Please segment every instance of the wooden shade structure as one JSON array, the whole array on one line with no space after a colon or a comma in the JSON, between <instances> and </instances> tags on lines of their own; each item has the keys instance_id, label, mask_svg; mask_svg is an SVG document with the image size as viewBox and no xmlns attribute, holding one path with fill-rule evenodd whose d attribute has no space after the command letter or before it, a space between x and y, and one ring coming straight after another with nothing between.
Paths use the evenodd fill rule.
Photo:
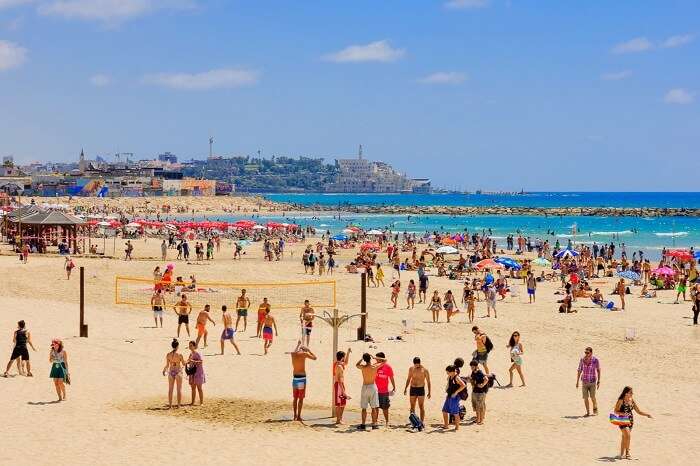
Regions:
<instances>
[{"instance_id":1,"label":"wooden shade structure","mask_svg":"<svg viewBox=\"0 0 700 466\"><path fill-rule=\"evenodd\" d=\"M69 246L72 246L73 250L77 249L78 229L86 225L85 221L70 214L53 210L44 210L34 206L27 206L16 210L7 215L6 219L8 222L5 226L12 229L23 238L30 238L43 239L51 241L61 239L65 239Z\"/></svg>"}]
</instances>

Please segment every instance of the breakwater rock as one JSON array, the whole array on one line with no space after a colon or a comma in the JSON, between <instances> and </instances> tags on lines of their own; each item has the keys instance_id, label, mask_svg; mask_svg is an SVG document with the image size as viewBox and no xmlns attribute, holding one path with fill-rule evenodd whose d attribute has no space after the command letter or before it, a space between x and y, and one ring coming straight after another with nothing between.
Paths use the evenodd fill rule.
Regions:
<instances>
[{"instance_id":1,"label":"breakwater rock","mask_svg":"<svg viewBox=\"0 0 700 466\"><path fill-rule=\"evenodd\" d=\"M309 205L287 204L288 210L311 212L344 212L364 214L430 215L498 215L529 216L533 215L542 216L607 216L630 217L700 217L700 208L658 208L654 207L634 208L599 207L516 207L494 206L410 206L388 205L375 206L351 205L334 206L326 205Z\"/></svg>"}]
</instances>

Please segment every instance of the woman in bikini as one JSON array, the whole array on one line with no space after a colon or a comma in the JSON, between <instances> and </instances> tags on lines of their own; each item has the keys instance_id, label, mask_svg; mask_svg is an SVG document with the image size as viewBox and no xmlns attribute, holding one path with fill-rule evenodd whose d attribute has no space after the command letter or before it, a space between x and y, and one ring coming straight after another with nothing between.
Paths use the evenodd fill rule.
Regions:
<instances>
[{"instance_id":1,"label":"woman in bikini","mask_svg":"<svg viewBox=\"0 0 700 466\"><path fill-rule=\"evenodd\" d=\"M391 298L390 300L393 306L391 307L396 308L397 306L398 296L399 296L401 285L399 280L397 280L393 282L391 286L392 290L391 294Z\"/></svg>"},{"instance_id":2,"label":"woman in bikini","mask_svg":"<svg viewBox=\"0 0 700 466\"><path fill-rule=\"evenodd\" d=\"M444 294L444 299L443 306L446 311L447 319L448 324L451 317L459 311L457 308L456 302L453 294L450 289Z\"/></svg>"},{"instance_id":3,"label":"woman in bikini","mask_svg":"<svg viewBox=\"0 0 700 466\"><path fill-rule=\"evenodd\" d=\"M432 297L430 302L428 308L432 313L432 319L433 323L439 323L439 313L442 307L442 301L439 295L439 291L435 290Z\"/></svg>"},{"instance_id":4,"label":"woman in bikini","mask_svg":"<svg viewBox=\"0 0 700 466\"><path fill-rule=\"evenodd\" d=\"M407 308L405 309L413 309L415 306L416 286L415 282L412 278L409 282L407 289Z\"/></svg>"},{"instance_id":5,"label":"woman in bikini","mask_svg":"<svg viewBox=\"0 0 700 466\"><path fill-rule=\"evenodd\" d=\"M168 377L168 409L172 408L173 389L176 384L177 387L177 407L179 408L181 404L182 394L182 372L185 362L183 356L178 352L179 342L174 338L171 343L172 351L166 354L165 365L162 372L165 377L166 373Z\"/></svg>"},{"instance_id":6,"label":"woman in bikini","mask_svg":"<svg viewBox=\"0 0 700 466\"><path fill-rule=\"evenodd\" d=\"M631 459L630 451L631 433L634 424L633 413L634 412L646 417L651 418L651 415L640 410L633 399L633 391L631 387L625 386L617 401L614 409L614 413L619 416L627 416L631 423L627 426L619 426L621 433L620 455L619 459L625 458L626 459Z\"/></svg>"},{"instance_id":7,"label":"woman in bikini","mask_svg":"<svg viewBox=\"0 0 700 466\"><path fill-rule=\"evenodd\" d=\"M197 352L197 343L190 340L189 345L190 354L186 363L188 368L194 368L196 372L188 375L189 383L191 387L191 401L190 405L194 405L197 392L199 395L199 404L203 405L203 390L202 385L206 382L203 364L203 360L199 352Z\"/></svg>"}]
</instances>

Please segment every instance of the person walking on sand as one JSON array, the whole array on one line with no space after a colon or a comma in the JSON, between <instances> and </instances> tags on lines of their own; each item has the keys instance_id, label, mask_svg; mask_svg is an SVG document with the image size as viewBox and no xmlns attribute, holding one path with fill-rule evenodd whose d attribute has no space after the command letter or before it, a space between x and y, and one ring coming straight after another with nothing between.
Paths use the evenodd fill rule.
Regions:
<instances>
[{"instance_id":1,"label":"person walking on sand","mask_svg":"<svg viewBox=\"0 0 700 466\"><path fill-rule=\"evenodd\" d=\"M229 340L236 351L238 355L242 355L234 339L235 331L233 327L231 315L227 311L227 306L223 305L221 309L222 311L222 323L224 328L222 332L220 340L221 350L221 355L224 355L224 351L225 341Z\"/></svg>"},{"instance_id":2,"label":"person walking on sand","mask_svg":"<svg viewBox=\"0 0 700 466\"><path fill-rule=\"evenodd\" d=\"M483 366L485 374L489 374L490 373L487 362L488 358L488 354L490 351L489 347L493 348L487 335L480 330L478 326L472 326L472 332L475 336L476 350L474 353L474 360Z\"/></svg>"},{"instance_id":3,"label":"person walking on sand","mask_svg":"<svg viewBox=\"0 0 700 466\"><path fill-rule=\"evenodd\" d=\"M257 313L257 320L256 337L261 338L262 336L262 331L266 314L271 308L267 297L264 297L262 302L260 304Z\"/></svg>"},{"instance_id":4,"label":"person walking on sand","mask_svg":"<svg viewBox=\"0 0 700 466\"><path fill-rule=\"evenodd\" d=\"M416 287L414 279L410 279L407 289L407 305L406 309L414 309L415 307Z\"/></svg>"},{"instance_id":5,"label":"person walking on sand","mask_svg":"<svg viewBox=\"0 0 700 466\"><path fill-rule=\"evenodd\" d=\"M64 268L66 273L67 279L68 280L70 280L72 270L75 268L75 264L71 257L68 255L65 259Z\"/></svg>"},{"instance_id":6,"label":"person walking on sand","mask_svg":"<svg viewBox=\"0 0 700 466\"><path fill-rule=\"evenodd\" d=\"M388 364L386 356L382 351L375 354L375 360L379 363L383 363L378 368L376 374L375 384L377 388L378 395L379 407L382 410L386 426L389 426L390 397L393 396L396 390L396 386L394 377L393 368ZM389 382L391 382L391 390L389 390Z\"/></svg>"},{"instance_id":7,"label":"person walking on sand","mask_svg":"<svg viewBox=\"0 0 700 466\"><path fill-rule=\"evenodd\" d=\"M444 294L443 306L446 312L447 323L450 323L450 320L453 315L459 312L454 296L451 290L449 290Z\"/></svg>"},{"instance_id":8,"label":"person walking on sand","mask_svg":"<svg viewBox=\"0 0 700 466\"><path fill-rule=\"evenodd\" d=\"M262 335L264 343L264 354L267 355L268 351L271 346L273 342L273 327L274 329L274 336L278 336L278 333L275 318L271 315L269 307L265 312L265 317L263 322Z\"/></svg>"},{"instance_id":9,"label":"person walking on sand","mask_svg":"<svg viewBox=\"0 0 700 466\"><path fill-rule=\"evenodd\" d=\"M161 256L163 261L167 260L167 254L168 246L165 239L164 239L161 244Z\"/></svg>"},{"instance_id":10,"label":"person walking on sand","mask_svg":"<svg viewBox=\"0 0 700 466\"><path fill-rule=\"evenodd\" d=\"M308 348L302 345L301 339L299 340L295 349L291 354L293 373L292 387L293 389L293 412L294 416L293 420L303 423L302 415L302 411L307 381L305 365L307 359L316 360L317 356Z\"/></svg>"},{"instance_id":11,"label":"person walking on sand","mask_svg":"<svg viewBox=\"0 0 700 466\"><path fill-rule=\"evenodd\" d=\"M450 365L446 367L447 379L446 398L442 408L443 420L443 429L448 429L450 415L456 432L459 428L460 418L459 393L467 388L460 376L457 374L455 366Z\"/></svg>"},{"instance_id":12,"label":"person walking on sand","mask_svg":"<svg viewBox=\"0 0 700 466\"><path fill-rule=\"evenodd\" d=\"M625 285L624 280L622 277L618 282L616 287L616 291L619 295L621 303L621 310L625 310L625 295L626 289Z\"/></svg>"},{"instance_id":13,"label":"person walking on sand","mask_svg":"<svg viewBox=\"0 0 700 466\"><path fill-rule=\"evenodd\" d=\"M343 424L343 415L347 400L351 398L347 393L345 385L345 371L350 355L352 349L348 348L347 352L339 351L336 354L336 360L334 364L334 400L336 420L336 424L341 425Z\"/></svg>"},{"instance_id":14,"label":"person walking on sand","mask_svg":"<svg viewBox=\"0 0 700 466\"><path fill-rule=\"evenodd\" d=\"M182 371L185 363L184 358L178 351L179 343L177 339L173 339L171 343L172 350L166 354L164 367L162 371L163 375L168 375L168 409L172 408L173 394L174 387L176 388L177 406L179 409L182 399Z\"/></svg>"},{"instance_id":15,"label":"person walking on sand","mask_svg":"<svg viewBox=\"0 0 700 466\"><path fill-rule=\"evenodd\" d=\"M429 304L428 308L431 312L432 316L432 323L439 323L439 314L442 307L442 302L438 290L435 290Z\"/></svg>"},{"instance_id":16,"label":"person walking on sand","mask_svg":"<svg viewBox=\"0 0 700 466\"><path fill-rule=\"evenodd\" d=\"M21 320L17 323L18 327L13 334L13 350L9 361L3 374L3 377L7 377L12 364L17 360L18 372L21 375L25 375L28 377L32 377L31 367L29 359L28 344L36 353L36 349L32 342L30 333L26 328L26 324L24 320Z\"/></svg>"},{"instance_id":17,"label":"person walking on sand","mask_svg":"<svg viewBox=\"0 0 700 466\"><path fill-rule=\"evenodd\" d=\"M362 372L363 383L360 398L362 422L357 430L366 430L367 409L371 407L372 429L377 429L379 402L377 387L375 383L376 382L377 370L384 362L377 361L372 364L372 356L368 353L364 353L361 359L356 363L356 367Z\"/></svg>"},{"instance_id":18,"label":"person walking on sand","mask_svg":"<svg viewBox=\"0 0 700 466\"><path fill-rule=\"evenodd\" d=\"M165 304L165 300L162 293L162 289L156 289L151 299L151 305L153 313L155 326L157 329L160 321L160 328L164 327L163 326L163 317Z\"/></svg>"},{"instance_id":19,"label":"person walking on sand","mask_svg":"<svg viewBox=\"0 0 700 466\"><path fill-rule=\"evenodd\" d=\"M302 330L302 342L305 342L305 346L308 347L310 346L310 336L312 331L313 325L313 321L315 317L315 313L314 309L310 305L309 299L304 301L304 304L300 311L299 317Z\"/></svg>"},{"instance_id":20,"label":"person walking on sand","mask_svg":"<svg viewBox=\"0 0 700 466\"><path fill-rule=\"evenodd\" d=\"M53 339L51 345L49 356L49 361L51 364L50 377L53 381L56 392L58 396L58 401L66 401L66 384L70 384L70 380L68 364L68 355L64 348L62 341L59 339Z\"/></svg>"},{"instance_id":21,"label":"person walking on sand","mask_svg":"<svg viewBox=\"0 0 700 466\"><path fill-rule=\"evenodd\" d=\"M520 333L516 331L512 333L508 345L510 355L511 365L509 369L509 375L510 379L509 383L506 387L513 387L513 372L516 370L521 380L521 387L526 386L522 369L523 361L522 356L524 353L523 345L520 341Z\"/></svg>"},{"instance_id":22,"label":"person walking on sand","mask_svg":"<svg viewBox=\"0 0 700 466\"><path fill-rule=\"evenodd\" d=\"M528 271L527 273L526 284L529 299L529 303L534 303L536 300L536 295L537 281L532 272Z\"/></svg>"},{"instance_id":23,"label":"person walking on sand","mask_svg":"<svg viewBox=\"0 0 700 466\"><path fill-rule=\"evenodd\" d=\"M485 419L486 407L486 403L485 403L489 380L488 376L478 369L479 362L473 359L470 363L471 374L470 379L472 386L472 407L476 416L475 424L482 425Z\"/></svg>"},{"instance_id":24,"label":"person walking on sand","mask_svg":"<svg viewBox=\"0 0 700 466\"><path fill-rule=\"evenodd\" d=\"M206 327L207 322L211 322L214 326L216 325L214 321L211 317L209 313L210 309L210 305L206 304L203 310L199 312L196 323L197 335L195 346L199 347L198 346L201 338L203 338L204 344L204 348L208 347L207 341L208 331Z\"/></svg>"},{"instance_id":25,"label":"person walking on sand","mask_svg":"<svg viewBox=\"0 0 700 466\"><path fill-rule=\"evenodd\" d=\"M187 296L183 293L180 300L173 307L175 312L178 317L177 337L179 338L182 324L186 325L185 326L188 337L190 336L189 323L189 315L192 311L192 306L187 300Z\"/></svg>"},{"instance_id":26,"label":"person walking on sand","mask_svg":"<svg viewBox=\"0 0 700 466\"><path fill-rule=\"evenodd\" d=\"M637 405L633 398L633 389L626 385L621 393L615 405L614 410L615 415L628 418L628 424L619 426L621 433L620 454L618 459L632 459L630 451L631 433L634 423L633 413L635 412L640 415L649 418L653 418L650 414L643 412Z\"/></svg>"},{"instance_id":27,"label":"person walking on sand","mask_svg":"<svg viewBox=\"0 0 700 466\"><path fill-rule=\"evenodd\" d=\"M589 397L592 404L594 416L598 414L598 409L596 397L596 392L600 385L601 371L599 360L593 356L593 350L590 346L585 349L584 357L580 359L577 372L576 388L579 388L579 383L581 383L582 390L582 394L586 411L586 417L590 416Z\"/></svg>"},{"instance_id":28,"label":"person walking on sand","mask_svg":"<svg viewBox=\"0 0 700 466\"><path fill-rule=\"evenodd\" d=\"M390 301L394 310L397 306L398 298L400 292L401 284L399 280L397 280L392 283L391 288L391 296Z\"/></svg>"},{"instance_id":29,"label":"person walking on sand","mask_svg":"<svg viewBox=\"0 0 700 466\"><path fill-rule=\"evenodd\" d=\"M186 363L186 371L188 374L188 380L191 387L191 406L195 405L195 396L198 392L199 398L199 404L203 405L203 390L202 386L206 381L202 357L198 351L197 353L197 343L191 340L188 347L190 351L190 354Z\"/></svg>"},{"instance_id":30,"label":"person walking on sand","mask_svg":"<svg viewBox=\"0 0 700 466\"><path fill-rule=\"evenodd\" d=\"M422 274L419 274L419 294L418 292L419 300L419 304L423 303L427 301L427 294L428 284L429 280L427 275L423 272Z\"/></svg>"},{"instance_id":31,"label":"person walking on sand","mask_svg":"<svg viewBox=\"0 0 700 466\"><path fill-rule=\"evenodd\" d=\"M243 330L245 333L247 326L247 322L248 310L251 304L250 299L246 295L246 289L241 289L241 295L237 298L236 305L237 315L237 319L235 325L235 330L238 331L238 327L240 319L243 318L243 323L244 327Z\"/></svg>"},{"instance_id":32,"label":"person walking on sand","mask_svg":"<svg viewBox=\"0 0 700 466\"><path fill-rule=\"evenodd\" d=\"M383 269L381 268L381 264L377 263L376 268L376 272L375 276L376 280L376 286L378 287L380 283L382 287L386 287L383 280L385 275Z\"/></svg>"},{"instance_id":33,"label":"person walking on sand","mask_svg":"<svg viewBox=\"0 0 700 466\"><path fill-rule=\"evenodd\" d=\"M422 365L420 357L413 357L413 364L409 369L404 391L405 396L409 390L410 412L415 414L416 402L419 408L421 421L425 422L425 409L424 404L426 396L426 384L427 386L427 398L431 399L431 383L429 371Z\"/></svg>"},{"instance_id":34,"label":"person walking on sand","mask_svg":"<svg viewBox=\"0 0 700 466\"><path fill-rule=\"evenodd\" d=\"M468 315L469 323L473 323L475 316L475 303L476 299L474 291L469 290L466 297L467 307L467 311Z\"/></svg>"}]
</instances>

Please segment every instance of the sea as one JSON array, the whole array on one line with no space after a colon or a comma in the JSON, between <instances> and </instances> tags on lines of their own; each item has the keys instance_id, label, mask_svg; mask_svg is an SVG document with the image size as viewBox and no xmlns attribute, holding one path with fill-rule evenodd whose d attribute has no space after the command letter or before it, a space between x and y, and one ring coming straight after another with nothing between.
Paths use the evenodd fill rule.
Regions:
<instances>
[{"instance_id":1,"label":"sea","mask_svg":"<svg viewBox=\"0 0 700 466\"><path fill-rule=\"evenodd\" d=\"M366 229L389 229L394 232L423 234L434 231L465 232L485 232L505 247L505 237L510 234L522 234L533 239L540 238L566 245L569 241L586 244L614 243L619 246L624 244L629 257L635 251L644 251L646 258L659 259L663 248L700 248L700 217L649 217L563 216L559 217L484 215L478 216L361 214L345 213L348 205L453 206L572 207L673 207L700 208L700 192L537 192L517 195L496 194L265 194L266 198L273 201L297 203L306 206L321 205L338 207L337 211L310 212L301 216L261 216L259 221L291 222L315 227L318 232L340 233L347 225L358 225ZM242 217L237 216L220 219L238 219Z\"/></svg>"}]
</instances>

